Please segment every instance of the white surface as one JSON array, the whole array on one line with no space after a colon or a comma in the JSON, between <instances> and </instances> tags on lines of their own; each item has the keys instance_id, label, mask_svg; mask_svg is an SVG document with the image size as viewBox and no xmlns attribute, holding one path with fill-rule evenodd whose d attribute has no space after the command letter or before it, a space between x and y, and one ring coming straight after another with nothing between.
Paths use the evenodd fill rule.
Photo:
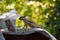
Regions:
<instances>
[{"instance_id":1,"label":"white surface","mask_svg":"<svg viewBox=\"0 0 60 40\"><path fill-rule=\"evenodd\" d=\"M16 14L16 11L14 10L10 10L9 12L5 13L2 14L4 15L0 15L0 19L1 19L5 20L9 18L10 19L16 20L17 17L21 15L20 14Z\"/></svg>"}]
</instances>

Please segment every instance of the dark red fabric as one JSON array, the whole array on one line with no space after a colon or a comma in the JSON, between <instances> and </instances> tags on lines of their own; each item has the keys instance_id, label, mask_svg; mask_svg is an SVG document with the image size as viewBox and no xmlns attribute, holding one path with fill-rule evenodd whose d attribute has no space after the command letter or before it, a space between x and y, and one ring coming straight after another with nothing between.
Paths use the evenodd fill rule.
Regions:
<instances>
[{"instance_id":1,"label":"dark red fabric","mask_svg":"<svg viewBox=\"0 0 60 40\"><path fill-rule=\"evenodd\" d=\"M35 33L33 33L25 35L15 35L3 33L4 36L6 40L48 40L50 39L41 33L37 32Z\"/></svg>"}]
</instances>

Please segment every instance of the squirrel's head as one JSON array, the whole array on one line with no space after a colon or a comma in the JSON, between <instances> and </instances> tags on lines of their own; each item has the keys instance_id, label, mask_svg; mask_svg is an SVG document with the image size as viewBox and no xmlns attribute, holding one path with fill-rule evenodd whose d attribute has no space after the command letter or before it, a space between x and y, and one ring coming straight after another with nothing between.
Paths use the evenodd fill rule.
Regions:
<instances>
[{"instance_id":1,"label":"squirrel's head","mask_svg":"<svg viewBox=\"0 0 60 40\"><path fill-rule=\"evenodd\" d=\"M19 19L21 20L25 19L25 16L21 16Z\"/></svg>"}]
</instances>

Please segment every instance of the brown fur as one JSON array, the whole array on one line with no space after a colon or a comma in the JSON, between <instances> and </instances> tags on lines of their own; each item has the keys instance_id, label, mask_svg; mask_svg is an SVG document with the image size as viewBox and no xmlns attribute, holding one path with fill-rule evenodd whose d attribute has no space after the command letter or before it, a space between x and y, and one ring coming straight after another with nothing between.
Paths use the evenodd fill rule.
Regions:
<instances>
[{"instance_id":1,"label":"brown fur","mask_svg":"<svg viewBox=\"0 0 60 40\"><path fill-rule=\"evenodd\" d=\"M31 28L37 28L38 26L34 21L30 20L29 20L23 16L22 15L19 19L24 21L25 25L23 26L26 26L26 29L29 25Z\"/></svg>"}]
</instances>

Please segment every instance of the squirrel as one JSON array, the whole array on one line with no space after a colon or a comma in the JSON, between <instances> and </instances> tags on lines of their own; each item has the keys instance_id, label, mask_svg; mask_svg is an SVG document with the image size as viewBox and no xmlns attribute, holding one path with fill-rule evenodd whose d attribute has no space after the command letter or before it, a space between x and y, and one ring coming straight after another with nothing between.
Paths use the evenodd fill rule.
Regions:
<instances>
[{"instance_id":1,"label":"squirrel","mask_svg":"<svg viewBox=\"0 0 60 40\"><path fill-rule=\"evenodd\" d=\"M34 22L35 21L29 20L26 18L24 17L26 16L21 16L19 19L19 20L23 20L24 22L24 27L28 28L26 27L30 26L32 28L37 28L41 26L39 26ZM41 28L42 28L43 27L41 27Z\"/></svg>"}]
</instances>

